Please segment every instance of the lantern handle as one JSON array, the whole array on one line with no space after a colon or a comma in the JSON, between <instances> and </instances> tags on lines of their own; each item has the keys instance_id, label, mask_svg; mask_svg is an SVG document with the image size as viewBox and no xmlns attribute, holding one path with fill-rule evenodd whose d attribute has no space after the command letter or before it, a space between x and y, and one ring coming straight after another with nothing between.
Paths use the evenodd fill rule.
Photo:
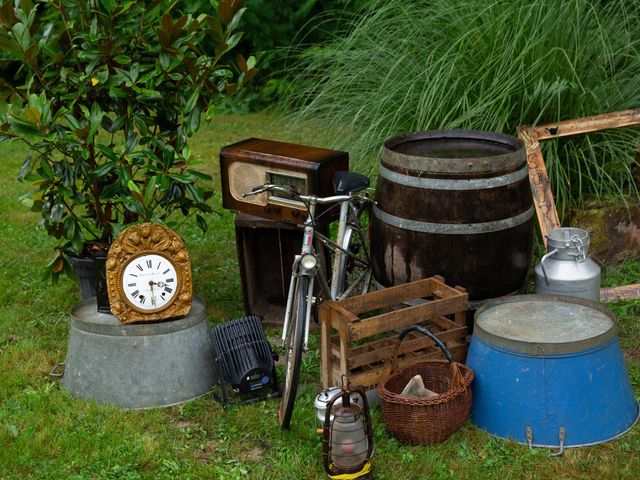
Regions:
<instances>
[{"instance_id":1,"label":"lantern handle","mask_svg":"<svg viewBox=\"0 0 640 480\"><path fill-rule=\"evenodd\" d=\"M400 345L406 335L414 331L422 333L432 339L443 353L450 364L454 363L453 357L443 342L429 330L425 327L417 325L414 325L401 332L395 345L392 355L391 373L398 371L397 358L399 353Z\"/></svg>"},{"instance_id":2,"label":"lantern handle","mask_svg":"<svg viewBox=\"0 0 640 480\"><path fill-rule=\"evenodd\" d=\"M325 407L325 418L323 426L323 438L322 442L323 446L323 462L325 470L329 472L331 467L330 456L330 444L331 440L330 436L331 412L336 401L344 395L347 391L342 387L340 391L330 398Z\"/></svg>"}]
</instances>

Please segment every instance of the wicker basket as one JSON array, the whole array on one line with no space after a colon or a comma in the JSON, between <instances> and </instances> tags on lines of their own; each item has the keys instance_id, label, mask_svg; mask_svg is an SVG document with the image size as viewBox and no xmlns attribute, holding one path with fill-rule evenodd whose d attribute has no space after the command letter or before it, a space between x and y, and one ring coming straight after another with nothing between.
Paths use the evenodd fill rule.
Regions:
<instances>
[{"instance_id":1,"label":"wicker basket","mask_svg":"<svg viewBox=\"0 0 640 480\"><path fill-rule=\"evenodd\" d=\"M444 344L425 327L413 326L402 332L394 350L390 375L378 385L377 389L381 402L384 421L387 427L401 442L414 445L424 445L444 441L462 426L469 415L472 404L472 394L470 385L474 377L473 371L464 365L453 361L452 357ZM400 344L405 336L412 331L421 332L433 339L449 360L426 360L411 365L399 371L397 367L397 356ZM411 378L417 374L421 375L426 388L439 393L437 397L429 398L404 396L400 394Z\"/></svg>"}]
</instances>

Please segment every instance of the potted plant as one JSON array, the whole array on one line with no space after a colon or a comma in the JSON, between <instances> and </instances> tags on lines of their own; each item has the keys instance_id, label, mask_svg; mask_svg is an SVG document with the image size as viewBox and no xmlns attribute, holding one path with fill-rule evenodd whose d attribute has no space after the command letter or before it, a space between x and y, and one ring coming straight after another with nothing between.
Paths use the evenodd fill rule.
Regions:
<instances>
[{"instance_id":1,"label":"potted plant","mask_svg":"<svg viewBox=\"0 0 640 480\"><path fill-rule=\"evenodd\" d=\"M42 216L41 222L48 234L58 240L46 273L54 279L68 268L68 258L103 250L126 225L140 221L175 222L174 212L196 217L200 229L206 230L206 214L211 212L209 176L199 171L190 153L189 139L199 128L202 115L212 116L214 106L256 74L255 59L238 56L234 63L224 61L242 36L236 29L244 10L241 0L211 0L218 14L180 15L180 2L166 0L116 2L112 0L60 0L41 2L5 0L0 8L0 44L5 56L0 61L0 81L5 99L0 112L0 140L21 140L31 148L17 177L34 185L20 200Z\"/></svg>"}]
</instances>

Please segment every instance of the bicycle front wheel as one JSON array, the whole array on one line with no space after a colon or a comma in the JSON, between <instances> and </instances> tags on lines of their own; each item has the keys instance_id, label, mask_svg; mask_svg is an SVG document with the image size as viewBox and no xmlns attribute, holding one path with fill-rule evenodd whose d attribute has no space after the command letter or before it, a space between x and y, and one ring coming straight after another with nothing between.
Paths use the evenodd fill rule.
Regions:
<instances>
[{"instance_id":1,"label":"bicycle front wheel","mask_svg":"<svg viewBox=\"0 0 640 480\"><path fill-rule=\"evenodd\" d=\"M296 291L294 295L295 303L292 309L292 318L290 319L285 338L285 380L278 413L279 422L283 430L289 428L294 406L298 385L302 355L305 327L305 321L307 306L307 295L309 281L309 277L305 276L301 276L298 278Z\"/></svg>"}]
</instances>

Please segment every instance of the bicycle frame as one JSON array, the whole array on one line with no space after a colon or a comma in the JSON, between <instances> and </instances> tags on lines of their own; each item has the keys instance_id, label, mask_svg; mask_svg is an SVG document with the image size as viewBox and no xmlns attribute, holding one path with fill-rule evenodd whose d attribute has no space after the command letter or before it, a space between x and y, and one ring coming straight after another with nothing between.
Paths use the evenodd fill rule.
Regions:
<instances>
[{"instance_id":1,"label":"bicycle frame","mask_svg":"<svg viewBox=\"0 0 640 480\"><path fill-rule=\"evenodd\" d=\"M347 256L354 256L345 247L345 241L349 241L354 228L348 225L349 208L354 197L350 195L341 195L332 197L320 198L313 196L300 198L308 201L308 215L304 227L304 232L301 253L295 256L292 268L292 272L287 299L284 322L282 333L282 344L286 342L286 335L293 312L293 306L298 279L302 275L309 276L308 289L306 295L308 299L305 315L305 326L303 350L308 351L308 343L313 293L316 274L318 274L320 286L327 297L336 300L342 292L343 288L341 274L341 266L346 260ZM340 212L336 242L332 241L327 237L315 231L314 223L316 206L319 203L337 203L340 202ZM312 268L305 268L300 262L305 255L318 255L313 249L316 239L335 251L330 285L327 285L327 280L324 276L323 271L317 264Z\"/></svg>"}]
</instances>

